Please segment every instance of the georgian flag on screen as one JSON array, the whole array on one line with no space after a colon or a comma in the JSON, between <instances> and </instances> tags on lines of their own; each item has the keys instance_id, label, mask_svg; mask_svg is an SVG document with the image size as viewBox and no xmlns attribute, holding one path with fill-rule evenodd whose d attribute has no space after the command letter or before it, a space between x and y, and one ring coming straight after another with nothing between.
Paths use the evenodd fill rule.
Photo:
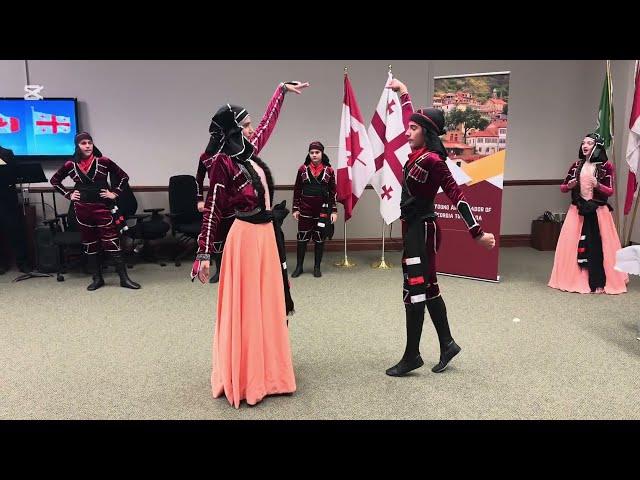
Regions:
<instances>
[{"instance_id":1,"label":"georgian flag on screen","mask_svg":"<svg viewBox=\"0 0 640 480\"><path fill-rule=\"evenodd\" d=\"M49 134L70 133L71 131L71 124L70 117L56 115L54 114L40 112L32 110L34 134L37 135Z\"/></svg>"}]
</instances>

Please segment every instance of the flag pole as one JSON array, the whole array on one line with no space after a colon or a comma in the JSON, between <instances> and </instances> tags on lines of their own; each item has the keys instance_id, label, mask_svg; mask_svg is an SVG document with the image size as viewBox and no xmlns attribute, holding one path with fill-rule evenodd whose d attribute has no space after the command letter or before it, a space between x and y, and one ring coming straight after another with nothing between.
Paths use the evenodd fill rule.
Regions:
<instances>
[{"instance_id":1,"label":"flag pole","mask_svg":"<svg viewBox=\"0 0 640 480\"><path fill-rule=\"evenodd\" d=\"M35 114L34 107L31 106L32 115L31 116L31 128L33 132L33 140L34 146L37 152L38 147L37 142L37 137L34 119Z\"/></svg>"},{"instance_id":2,"label":"flag pole","mask_svg":"<svg viewBox=\"0 0 640 480\"><path fill-rule=\"evenodd\" d=\"M638 203L639 197L640 196L636 195L635 203L631 222L627 236L625 244L622 246L628 246L631 242L631 237L636 218L636 216L638 208Z\"/></svg>"},{"instance_id":3,"label":"flag pole","mask_svg":"<svg viewBox=\"0 0 640 480\"><path fill-rule=\"evenodd\" d=\"M613 116L612 93L612 89L613 89L610 66L610 60L607 60L606 65L606 70L608 87L609 107L609 117L611 136L611 149L612 161L615 171L619 171L616 161L615 153L614 120ZM619 206L618 175L614 175L614 180L615 184L614 186L616 210L614 217L615 224L619 237L622 235L619 214Z\"/></svg>"},{"instance_id":4,"label":"flag pole","mask_svg":"<svg viewBox=\"0 0 640 480\"><path fill-rule=\"evenodd\" d=\"M386 220L382 219L382 251L381 260L372 264L371 263L371 268L384 270L391 269L393 265L389 262L385 262L385 221Z\"/></svg>"},{"instance_id":5,"label":"flag pole","mask_svg":"<svg viewBox=\"0 0 640 480\"><path fill-rule=\"evenodd\" d=\"M340 262L333 264L337 267L351 268L356 266L356 263L349 261L347 254L347 222L345 218L344 223L344 258Z\"/></svg>"},{"instance_id":6,"label":"flag pole","mask_svg":"<svg viewBox=\"0 0 640 480\"><path fill-rule=\"evenodd\" d=\"M623 248L629 242L625 242L625 237L626 239L628 234L630 238L630 232L628 233L627 231L628 219L629 215L625 215L623 212L624 221L623 224L623 228L622 233L623 231L623 236L621 237L621 241ZM634 219L635 217L635 211L634 213ZM637 202L637 197L636 199L636 204Z\"/></svg>"}]
</instances>

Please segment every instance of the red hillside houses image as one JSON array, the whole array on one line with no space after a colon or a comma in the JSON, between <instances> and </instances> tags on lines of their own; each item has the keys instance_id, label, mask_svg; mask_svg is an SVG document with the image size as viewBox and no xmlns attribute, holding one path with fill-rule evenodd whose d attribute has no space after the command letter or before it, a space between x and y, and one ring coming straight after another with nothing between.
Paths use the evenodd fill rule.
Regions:
<instances>
[{"instance_id":1,"label":"red hillside houses image","mask_svg":"<svg viewBox=\"0 0 640 480\"><path fill-rule=\"evenodd\" d=\"M502 150L506 149L508 106L508 75L489 75L484 76L436 79L433 99L433 106L442 109L445 113L445 122L447 126L447 133L442 139L450 159L469 163Z\"/></svg>"}]
</instances>

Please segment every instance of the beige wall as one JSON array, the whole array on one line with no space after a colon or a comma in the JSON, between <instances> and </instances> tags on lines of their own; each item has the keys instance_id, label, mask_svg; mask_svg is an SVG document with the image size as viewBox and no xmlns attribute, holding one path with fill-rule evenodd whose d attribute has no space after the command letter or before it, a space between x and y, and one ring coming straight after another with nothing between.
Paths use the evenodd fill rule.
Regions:
<instances>
[{"instance_id":1,"label":"beige wall","mask_svg":"<svg viewBox=\"0 0 640 480\"><path fill-rule=\"evenodd\" d=\"M259 117L278 82L291 79L311 81L312 86L301 96L288 95L275 133L261 156L270 164L277 184L293 184L296 167L303 161L309 141L317 138L330 147L337 145L342 96L343 67L348 64L350 77L366 123L370 119L386 79L386 66L392 63L394 74L409 86L416 106L428 105L433 76L496 71L511 71L506 180L523 180L561 178L574 158L578 144L584 134L593 129L604 75L604 61L396 61L388 60L369 61L28 61L31 83L44 85L44 96L74 96L78 98L81 126L93 134L96 144L130 174L132 185L167 185L171 175L195 172L197 157L207 143L210 116L220 104L228 102L246 106L254 117ZM564 211L569 201L555 186L505 187L503 203L502 233L507 234L529 233L531 220L546 210ZM624 151L631 93L632 61L613 61L615 116L617 137L616 152L620 159ZM375 193L368 189L358 205L349 227L349 237L379 237L381 224ZM22 96L25 79L24 61L0 61L0 96ZM168 207L167 194L145 193L137 195L141 208L155 206ZM295 225L289 217L285 226L287 238L294 238ZM44 170L49 177L59 164L47 163ZM278 192L277 199L291 199L291 192ZM329 147L326 151L335 163L337 149ZM626 182L626 174L619 180L622 191ZM335 236L342 237L341 222Z\"/></svg>"}]
</instances>

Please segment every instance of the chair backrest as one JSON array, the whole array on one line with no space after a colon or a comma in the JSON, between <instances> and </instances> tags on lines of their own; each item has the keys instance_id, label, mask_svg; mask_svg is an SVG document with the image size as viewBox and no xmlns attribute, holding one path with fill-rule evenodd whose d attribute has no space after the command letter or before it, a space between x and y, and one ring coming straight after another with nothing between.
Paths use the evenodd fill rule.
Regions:
<instances>
[{"instance_id":1,"label":"chair backrest","mask_svg":"<svg viewBox=\"0 0 640 480\"><path fill-rule=\"evenodd\" d=\"M191 223L201 221L201 215L197 208L197 189L195 177L191 175L179 175L170 177L169 186L169 201L170 213L179 216L173 221L176 223Z\"/></svg>"}]
</instances>

